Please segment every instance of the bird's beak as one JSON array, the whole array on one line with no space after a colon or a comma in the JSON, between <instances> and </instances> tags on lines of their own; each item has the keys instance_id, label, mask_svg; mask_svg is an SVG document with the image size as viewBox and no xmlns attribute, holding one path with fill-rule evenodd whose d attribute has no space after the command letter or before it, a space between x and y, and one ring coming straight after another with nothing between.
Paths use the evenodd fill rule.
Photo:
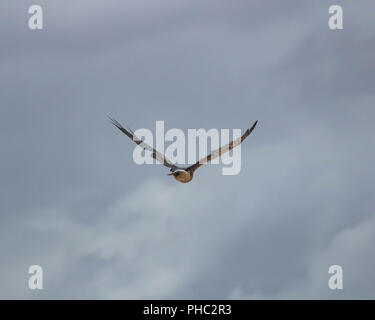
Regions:
<instances>
[{"instance_id":1,"label":"bird's beak","mask_svg":"<svg viewBox=\"0 0 375 320\"><path fill-rule=\"evenodd\" d=\"M166 175L168 175L169 176L174 174L172 173L170 173Z\"/></svg>"}]
</instances>

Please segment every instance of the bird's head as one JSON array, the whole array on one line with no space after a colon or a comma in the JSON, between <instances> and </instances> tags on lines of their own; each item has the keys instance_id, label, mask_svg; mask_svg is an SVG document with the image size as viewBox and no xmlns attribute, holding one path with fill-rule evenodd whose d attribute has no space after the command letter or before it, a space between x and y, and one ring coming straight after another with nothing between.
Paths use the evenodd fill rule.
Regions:
<instances>
[{"instance_id":1,"label":"bird's head","mask_svg":"<svg viewBox=\"0 0 375 320\"><path fill-rule=\"evenodd\" d=\"M172 172L166 175L170 176L174 176L177 177L180 173L177 171L173 171L175 172Z\"/></svg>"},{"instance_id":2,"label":"bird's head","mask_svg":"<svg viewBox=\"0 0 375 320\"><path fill-rule=\"evenodd\" d=\"M167 175L174 176L176 179L176 177L181 176L182 176L187 173L186 170L182 169L176 169L174 170L170 173Z\"/></svg>"},{"instance_id":3,"label":"bird's head","mask_svg":"<svg viewBox=\"0 0 375 320\"><path fill-rule=\"evenodd\" d=\"M192 180L192 176L188 170L180 169L176 169L178 170L171 171L173 172L168 174L171 175L178 181L184 183L186 183Z\"/></svg>"}]
</instances>

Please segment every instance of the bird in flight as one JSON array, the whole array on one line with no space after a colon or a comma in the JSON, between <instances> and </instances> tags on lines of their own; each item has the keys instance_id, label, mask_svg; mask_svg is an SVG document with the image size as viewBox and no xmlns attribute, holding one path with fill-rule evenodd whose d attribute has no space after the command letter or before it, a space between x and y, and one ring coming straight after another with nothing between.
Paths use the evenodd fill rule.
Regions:
<instances>
[{"instance_id":1,"label":"bird in flight","mask_svg":"<svg viewBox=\"0 0 375 320\"><path fill-rule=\"evenodd\" d=\"M117 121L109 117L111 123L115 126L138 145L142 148L151 152L153 158L157 160L162 164L170 169L171 173L167 174L174 177L178 181L184 183L190 182L193 178L195 170L214 159L229 151L243 142L250 134L254 129L258 121L255 121L251 128L247 129L243 135L239 138L215 150L209 155L201 159L197 162L190 166L185 168L179 167L172 163L167 157L138 138L130 128L126 129Z\"/></svg>"}]
</instances>

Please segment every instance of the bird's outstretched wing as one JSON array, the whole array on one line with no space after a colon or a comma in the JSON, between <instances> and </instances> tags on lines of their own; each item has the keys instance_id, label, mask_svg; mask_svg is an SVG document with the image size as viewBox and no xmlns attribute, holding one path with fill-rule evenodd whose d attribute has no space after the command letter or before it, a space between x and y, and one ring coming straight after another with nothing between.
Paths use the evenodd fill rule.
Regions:
<instances>
[{"instance_id":1,"label":"bird's outstretched wing","mask_svg":"<svg viewBox=\"0 0 375 320\"><path fill-rule=\"evenodd\" d=\"M133 141L142 148L151 152L153 158L157 160L165 166L172 169L178 169L178 167L176 166L167 158L164 155L145 143L139 138L137 137L131 129L125 129L119 122L115 120L110 117L108 117L113 125L115 126L126 135Z\"/></svg>"},{"instance_id":2,"label":"bird's outstretched wing","mask_svg":"<svg viewBox=\"0 0 375 320\"><path fill-rule=\"evenodd\" d=\"M252 126L251 128L247 129L245 133L239 138L215 150L209 155L201 159L197 162L191 166L186 169L193 172L201 166L229 151L243 142L250 134L254 129L257 124L257 120Z\"/></svg>"}]
</instances>

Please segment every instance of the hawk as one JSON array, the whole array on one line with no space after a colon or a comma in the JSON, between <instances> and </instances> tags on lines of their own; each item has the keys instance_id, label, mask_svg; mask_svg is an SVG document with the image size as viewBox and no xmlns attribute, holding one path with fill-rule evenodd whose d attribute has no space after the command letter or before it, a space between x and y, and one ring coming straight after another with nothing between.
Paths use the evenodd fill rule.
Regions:
<instances>
[{"instance_id":1,"label":"hawk","mask_svg":"<svg viewBox=\"0 0 375 320\"><path fill-rule=\"evenodd\" d=\"M240 144L249 136L256 126L258 121L255 121L251 128L247 129L243 135L239 138L215 150L209 155L201 159L197 162L190 166L185 168L179 167L174 164L163 154L142 141L141 139L136 136L132 130L128 128L126 129L117 121L109 117L111 123L115 126L133 141L142 148L151 152L153 158L155 159L165 166L169 168L171 172L167 175L173 176L177 181L184 183L190 182L193 179L194 173L198 168L216 158L229 151Z\"/></svg>"}]
</instances>

